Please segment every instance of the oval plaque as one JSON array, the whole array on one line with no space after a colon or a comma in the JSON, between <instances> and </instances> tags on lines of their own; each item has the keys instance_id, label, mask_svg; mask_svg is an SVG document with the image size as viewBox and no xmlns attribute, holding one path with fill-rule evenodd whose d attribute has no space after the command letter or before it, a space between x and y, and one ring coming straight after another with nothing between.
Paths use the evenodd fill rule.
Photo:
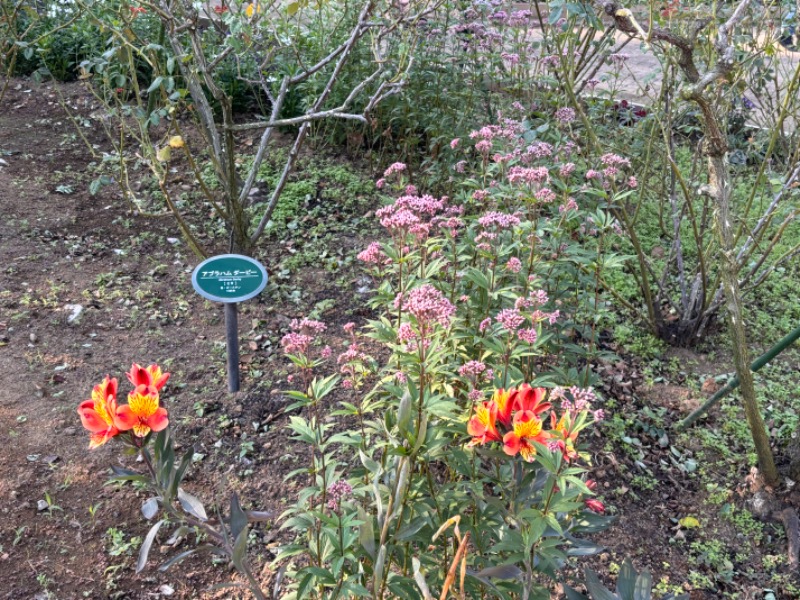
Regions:
<instances>
[{"instance_id":1,"label":"oval plaque","mask_svg":"<svg viewBox=\"0 0 800 600\"><path fill-rule=\"evenodd\" d=\"M192 284L197 293L209 300L226 303L235 303L250 299L259 294L267 284L268 278L265 268L258 261L246 256L235 254L225 254L209 258L199 264L192 273Z\"/></svg>"}]
</instances>

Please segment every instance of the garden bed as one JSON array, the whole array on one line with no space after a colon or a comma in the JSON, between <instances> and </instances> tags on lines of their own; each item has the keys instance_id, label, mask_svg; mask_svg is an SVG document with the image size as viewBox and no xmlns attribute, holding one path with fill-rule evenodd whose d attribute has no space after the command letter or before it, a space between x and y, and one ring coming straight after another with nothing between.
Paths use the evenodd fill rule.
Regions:
<instances>
[{"instance_id":1,"label":"garden bed","mask_svg":"<svg viewBox=\"0 0 800 600\"><path fill-rule=\"evenodd\" d=\"M205 591L233 576L224 564L213 565L206 556L192 557L164 575L154 565L178 550L165 545L154 549L150 567L137 577L133 572L138 547L148 528L138 509L144 497L129 486L104 486L110 464L136 466L108 446L90 453L74 408L105 373L120 377L135 362L159 361L173 375L163 395L182 446L194 445L199 458L185 486L209 506L224 505L233 490L246 506L279 512L295 503L298 484L283 479L306 459L306 448L290 440L285 413L288 364L278 347L291 319L312 313L328 323L334 344L346 343L340 326L352 320L361 325L372 314L365 307L369 280L352 257L378 235L367 215L379 207L379 197L367 194L333 214L305 215L302 202L286 220L302 222L300 231L269 240L261 257L272 277L267 293L241 306L243 392L225 393L222 310L194 294L188 277L197 260L187 249L170 218L133 215L112 185L90 196L87 150L59 105L60 97L83 119L93 112L92 99L79 84L57 86L14 80L0 116L0 189L5 217L0 222L0 413L0 496L4 501L0 517L0 598L225 598L228 592ZM695 431L676 437L667 427L706 396L700 384L731 367L712 346L701 353L671 351L655 357L631 350L637 339L610 342L624 359L594 366L602 377L607 423L589 436L593 475L609 511L620 519L596 540L608 548L597 557L571 562L571 575L587 563L612 582L624 557L632 557L637 568L649 567L661 591L690 590L692 599L724 597L761 598L772 588L778 598L797 597L792 579L785 574L785 541L779 528L755 520L746 508L749 441L734 424L741 414L731 402ZM257 526L253 546L259 576L266 589L275 574L270 564L276 546L288 540L275 521ZM336 236L311 246L303 233L333 219L341 225ZM363 166L346 157L330 157L332 164L367 181L372 177ZM90 126L81 130L101 152L104 140ZM328 398L331 406L343 396Z\"/></svg>"}]
</instances>

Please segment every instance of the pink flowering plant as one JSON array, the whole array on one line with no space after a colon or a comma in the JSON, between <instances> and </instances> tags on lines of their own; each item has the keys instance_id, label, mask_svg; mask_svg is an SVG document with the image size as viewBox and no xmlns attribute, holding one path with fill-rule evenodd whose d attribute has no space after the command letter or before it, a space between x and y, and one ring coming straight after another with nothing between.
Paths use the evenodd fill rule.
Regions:
<instances>
[{"instance_id":1,"label":"pink flowering plant","mask_svg":"<svg viewBox=\"0 0 800 600\"><path fill-rule=\"evenodd\" d=\"M299 597L323 598L352 595L421 598L452 592L475 598L490 590L510 598L549 598L548 584L570 557L594 553L601 548L581 536L605 528L609 518L589 473L591 460L583 445L593 426L604 417L601 399L594 390L593 363L607 357L596 332L609 317L602 276L621 262L604 241L616 225L603 208L607 197L628 191L629 166L623 157L588 160L566 130L532 129L525 119L502 118L452 145L463 156L453 169L457 198L430 196L413 186L406 166L396 163L385 169L380 186L396 198L375 214L386 235L358 255L375 280L372 305L379 316L364 326L345 325L348 341L338 360L321 358L329 331L318 326L308 355L320 352L320 359L301 359L284 343L296 368L293 382L303 381L291 395L302 412L290 420L294 436L312 449L309 467L292 475L308 484L283 519L296 538L275 559L290 577L289 588ZM366 348L382 347L380 362L368 357ZM327 413L343 420L334 434Z\"/></svg>"}]
</instances>

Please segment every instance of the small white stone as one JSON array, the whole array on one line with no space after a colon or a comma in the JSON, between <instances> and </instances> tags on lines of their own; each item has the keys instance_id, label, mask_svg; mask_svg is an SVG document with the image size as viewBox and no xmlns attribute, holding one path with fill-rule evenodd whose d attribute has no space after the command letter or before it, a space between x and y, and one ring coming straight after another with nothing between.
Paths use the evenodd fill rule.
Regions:
<instances>
[{"instance_id":1,"label":"small white stone","mask_svg":"<svg viewBox=\"0 0 800 600\"><path fill-rule=\"evenodd\" d=\"M64 306L64 310L70 313L67 319L68 324L73 324L78 322L84 310L83 306L79 304L68 304Z\"/></svg>"}]
</instances>

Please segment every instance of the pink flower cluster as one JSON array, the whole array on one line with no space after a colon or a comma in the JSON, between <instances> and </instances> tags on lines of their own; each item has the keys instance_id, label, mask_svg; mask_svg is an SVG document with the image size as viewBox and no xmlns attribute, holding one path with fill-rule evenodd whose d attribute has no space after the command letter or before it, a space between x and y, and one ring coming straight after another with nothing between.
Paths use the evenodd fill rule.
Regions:
<instances>
[{"instance_id":1,"label":"pink flower cluster","mask_svg":"<svg viewBox=\"0 0 800 600\"><path fill-rule=\"evenodd\" d=\"M357 255L357 259L367 263L378 265L386 264L388 258L381 248L381 245L377 242L373 242L368 245L368 247Z\"/></svg>"},{"instance_id":2,"label":"pink flower cluster","mask_svg":"<svg viewBox=\"0 0 800 600\"><path fill-rule=\"evenodd\" d=\"M460 376L465 377L477 378L483 374L486 370L486 365L482 362L474 360L471 360L460 367L458 372Z\"/></svg>"},{"instance_id":3,"label":"pink flower cluster","mask_svg":"<svg viewBox=\"0 0 800 600\"><path fill-rule=\"evenodd\" d=\"M555 119L560 123L565 125L570 123L574 121L576 117L576 114L574 109L567 107L563 107L556 110L554 115Z\"/></svg>"},{"instance_id":4,"label":"pink flower cluster","mask_svg":"<svg viewBox=\"0 0 800 600\"><path fill-rule=\"evenodd\" d=\"M443 327L448 327L456 309L448 299L437 289L428 283L403 294L398 294L394 302L395 307L408 312L414 317L421 328L437 323Z\"/></svg>"},{"instance_id":5,"label":"pink flower cluster","mask_svg":"<svg viewBox=\"0 0 800 600\"><path fill-rule=\"evenodd\" d=\"M554 403L559 400L561 400L560 406L574 415L583 411L590 411L596 423L606 418L603 409L592 410L591 404L598 399L592 388L580 388L576 386L572 386L567 390L561 387L557 387L552 390L550 396L550 400Z\"/></svg>"},{"instance_id":6,"label":"pink flower cluster","mask_svg":"<svg viewBox=\"0 0 800 600\"><path fill-rule=\"evenodd\" d=\"M500 323L507 332L514 332L525 322L525 317L516 309L503 309L495 317L496 322Z\"/></svg>"},{"instance_id":7,"label":"pink flower cluster","mask_svg":"<svg viewBox=\"0 0 800 600\"><path fill-rule=\"evenodd\" d=\"M328 495L327 506L329 509L334 511L338 510L339 503L352 495L353 489L351 485L346 480L340 480L330 485L327 489L327 497Z\"/></svg>"},{"instance_id":8,"label":"pink flower cluster","mask_svg":"<svg viewBox=\"0 0 800 600\"><path fill-rule=\"evenodd\" d=\"M326 327L324 323L306 318L299 320L294 318L289 325L292 331L283 336L281 340L281 344L287 354L302 355L307 354L309 347L315 340L315 335L318 335L325 331Z\"/></svg>"},{"instance_id":9,"label":"pink flower cluster","mask_svg":"<svg viewBox=\"0 0 800 600\"><path fill-rule=\"evenodd\" d=\"M613 153L608 153L601 156L600 160L605 166L624 167L630 167L631 165L630 160Z\"/></svg>"},{"instance_id":10,"label":"pink flower cluster","mask_svg":"<svg viewBox=\"0 0 800 600\"><path fill-rule=\"evenodd\" d=\"M508 17L506 22L508 26L515 27L523 27L527 26L530 22L532 15L531 10L518 10L512 12Z\"/></svg>"},{"instance_id":11,"label":"pink flower cluster","mask_svg":"<svg viewBox=\"0 0 800 600\"><path fill-rule=\"evenodd\" d=\"M407 194L400 197L392 204L376 211L376 215L380 220L381 225L394 234L402 236L410 234L420 241L426 239L430 233L433 218L444 212L447 216L461 214L461 208L451 208L446 210L447 198L438 199L428 195Z\"/></svg>"},{"instance_id":12,"label":"pink flower cluster","mask_svg":"<svg viewBox=\"0 0 800 600\"><path fill-rule=\"evenodd\" d=\"M535 142L527 147L520 157L520 159L523 163L527 164L535 160L551 157L555 151L551 144L544 142Z\"/></svg>"},{"instance_id":13,"label":"pink flower cluster","mask_svg":"<svg viewBox=\"0 0 800 600\"><path fill-rule=\"evenodd\" d=\"M511 257L506 264L506 269L515 274L519 273L522 268L522 264L520 260L516 257Z\"/></svg>"},{"instance_id":14,"label":"pink flower cluster","mask_svg":"<svg viewBox=\"0 0 800 600\"><path fill-rule=\"evenodd\" d=\"M490 228L494 226L500 229L508 229L516 226L520 224L520 220L517 216L490 210L477 220L481 226L486 229Z\"/></svg>"},{"instance_id":15,"label":"pink flower cluster","mask_svg":"<svg viewBox=\"0 0 800 600\"><path fill-rule=\"evenodd\" d=\"M515 166L508 171L508 181L513 184L521 184L530 185L541 184L549 181L549 170L545 167L537 167L531 168L527 167Z\"/></svg>"},{"instance_id":16,"label":"pink flower cluster","mask_svg":"<svg viewBox=\"0 0 800 600\"><path fill-rule=\"evenodd\" d=\"M405 172L407 168L405 163L397 162L389 166L384 172L383 177L388 178L397 173Z\"/></svg>"}]
</instances>

